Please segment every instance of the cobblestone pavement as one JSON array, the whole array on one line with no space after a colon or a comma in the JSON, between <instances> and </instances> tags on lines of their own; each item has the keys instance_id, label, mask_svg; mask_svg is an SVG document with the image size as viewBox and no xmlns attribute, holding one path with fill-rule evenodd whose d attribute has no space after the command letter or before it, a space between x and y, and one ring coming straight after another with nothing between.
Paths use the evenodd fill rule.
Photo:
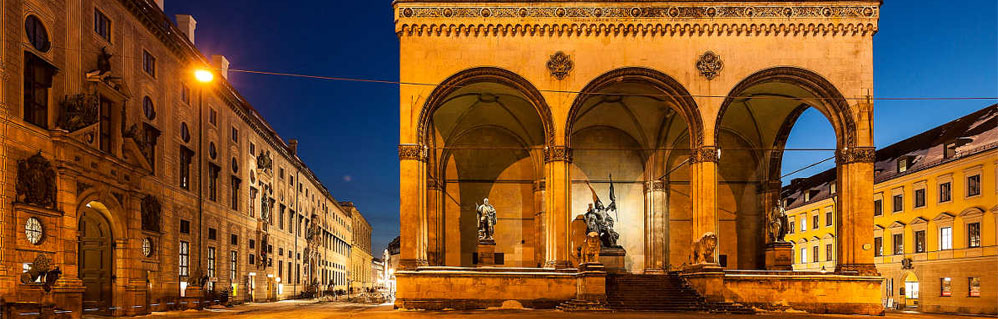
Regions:
<instances>
[{"instance_id":1,"label":"cobblestone pavement","mask_svg":"<svg viewBox=\"0 0 998 319\"><path fill-rule=\"evenodd\" d=\"M294 301L283 301L274 303L246 304L223 309L195 310L156 313L137 318L267 318L290 319L335 318L396 318L400 319L415 318L438 318L442 317L475 319L504 318L516 319L579 318L606 319L617 318L683 318L698 319L721 318L758 318L762 319L777 318L864 318L865 316L818 315L799 313L762 313L758 315L728 315L697 313L677 313L627 312L603 313L568 313L551 310L488 310L466 311L402 311L394 310L391 305L364 305L336 302ZM948 318L972 318L965 316L941 315L930 314L888 313L884 318L910 318L925 319Z\"/></svg>"}]
</instances>

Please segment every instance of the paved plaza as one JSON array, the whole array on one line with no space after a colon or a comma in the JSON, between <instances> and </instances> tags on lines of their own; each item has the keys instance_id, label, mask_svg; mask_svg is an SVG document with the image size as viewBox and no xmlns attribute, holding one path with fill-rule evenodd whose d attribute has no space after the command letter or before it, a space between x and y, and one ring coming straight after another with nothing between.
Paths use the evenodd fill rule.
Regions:
<instances>
[{"instance_id":1,"label":"paved plaza","mask_svg":"<svg viewBox=\"0 0 998 319\"><path fill-rule=\"evenodd\" d=\"M454 311L404 311L396 310L390 305L363 305L335 302L291 301L272 303L245 304L229 308L198 311L193 310L168 312L158 312L137 318L283 318L287 319L340 318L436 318L442 317L483 319L488 318L507 318L514 319L525 318L597 318L601 319L614 318L693 318L698 319L719 318L857 318L866 316L818 315L802 313L763 313L756 315L732 315L697 313L616 312L612 313L567 313L554 310L500 310ZM926 314L888 313L882 318L975 318L964 316Z\"/></svg>"}]
</instances>

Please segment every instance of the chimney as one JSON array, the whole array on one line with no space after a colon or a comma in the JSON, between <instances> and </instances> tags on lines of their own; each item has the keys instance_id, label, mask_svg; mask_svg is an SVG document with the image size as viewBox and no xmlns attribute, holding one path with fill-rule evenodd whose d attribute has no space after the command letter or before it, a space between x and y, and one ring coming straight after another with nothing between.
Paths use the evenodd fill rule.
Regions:
<instances>
[{"instance_id":1,"label":"chimney","mask_svg":"<svg viewBox=\"0 0 998 319\"><path fill-rule=\"evenodd\" d=\"M164 1L166 0L155 0L156 5L162 10L164 10Z\"/></svg>"},{"instance_id":2,"label":"chimney","mask_svg":"<svg viewBox=\"0 0 998 319\"><path fill-rule=\"evenodd\" d=\"M175 17L177 25L181 32L185 34L190 42L193 44L195 43L195 31L197 22L191 15L185 14L177 14Z\"/></svg>"},{"instance_id":3,"label":"chimney","mask_svg":"<svg viewBox=\"0 0 998 319\"><path fill-rule=\"evenodd\" d=\"M217 69L218 72L223 78L227 79L228 72L229 66L229 62L225 56L221 55L212 55L211 60L212 66Z\"/></svg>"},{"instance_id":4,"label":"chimney","mask_svg":"<svg viewBox=\"0 0 998 319\"><path fill-rule=\"evenodd\" d=\"M288 142L288 147L291 154L297 156L298 139L290 139Z\"/></svg>"}]
</instances>

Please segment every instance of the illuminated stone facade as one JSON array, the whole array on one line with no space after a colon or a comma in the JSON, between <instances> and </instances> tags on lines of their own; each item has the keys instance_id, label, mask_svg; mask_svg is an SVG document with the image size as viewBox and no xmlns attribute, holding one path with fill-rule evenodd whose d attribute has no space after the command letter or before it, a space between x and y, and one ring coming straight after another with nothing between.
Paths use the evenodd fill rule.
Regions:
<instances>
[{"instance_id":1,"label":"illuminated stone facade","mask_svg":"<svg viewBox=\"0 0 998 319\"><path fill-rule=\"evenodd\" d=\"M884 276L883 299L884 305L902 309L913 308L927 312L948 312L982 314L998 314L998 296L995 288L998 283L998 274L994 270L998 262L998 234L995 229L998 212L998 190L995 186L998 168L998 106L994 105L877 151L877 171L874 192L874 250L878 270ZM805 179L800 179L783 189L788 206L788 215L794 230L787 238L794 243L794 269L815 271L835 269L835 249L836 224L833 219L837 194L830 187L835 182L835 171L831 170Z\"/></svg>"},{"instance_id":2,"label":"illuminated stone facade","mask_svg":"<svg viewBox=\"0 0 998 319\"><path fill-rule=\"evenodd\" d=\"M350 233L352 234L350 264L350 283L351 293L356 293L363 292L363 289L374 287L376 282L376 275L373 274L372 261L371 234L372 230L371 226L366 219L351 202L340 202L341 206L348 210L350 215Z\"/></svg>"},{"instance_id":3,"label":"illuminated stone facade","mask_svg":"<svg viewBox=\"0 0 998 319\"><path fill-rule=\"evenodd\" d=\"M0 300L7 308L41 302L79 318L81 313L127 315L180 307L188 279L200 273L208 276L208 289L232 291L232 300L277 300L301 293L310 282L319 289L346 288L350 259L350 213L337 202L296 155L296 141L285 142L226 80L228 61L217 55L209 61L193 46L195 22L190 16L177 16L178 27L153 1L132 0L42 1L3 1L2 64L2 179L0 183ZM41 283L21 283L22 274L39 255L48 257L63 273L48 293ZM215 68L215 80L207 85L194 80L194 68Z\"/></svg>"},{"instance_id":4,"label":"illuminated stone facade","mask_svg":"<svg viewBox=\"0 0 998 319\"><path fill-rule=\"evenodd\" d=\"M880 7L877 1L728 2L668 1L615 1L395 1L394 17L400 44L400 110L401 256L396 305L404 308L493 307L506 298L519 299L525 306L546 307L577 295L579 237L572 232L571 222L599 197L602 204L614 203L615 230L620 234L621 270L638 274L662 274L674 270L708 274L688 279L710 299L766 306L771 288L724 290L712 284L750 285L754 277L733 271L765 268L765 215L778 202L782 148L798 115L809 106L825 113L836 133L841 195L847 198L835 213L843 234L836 238L841 263L824 284L842 295L819 305L807 292L810 278L785 273L789 304L809 311L879 313L878 286L872 248L873 141L872 136L872 37L876 33ZM487 197L499 215L495 233L496 267L478 268L475 207ZM718 234L716 250L706 250L704 262L691 262L691 244L709 233ZM499 288L520 280L525 284L523 291ZM528 288L548 284L547 292Z\"/></svg>"}]
</instances>

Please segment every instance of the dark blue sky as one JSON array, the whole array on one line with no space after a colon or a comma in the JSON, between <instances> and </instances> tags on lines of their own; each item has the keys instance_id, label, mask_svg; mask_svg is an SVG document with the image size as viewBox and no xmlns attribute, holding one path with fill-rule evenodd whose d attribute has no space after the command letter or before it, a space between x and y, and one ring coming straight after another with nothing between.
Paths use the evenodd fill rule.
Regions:
<instances>
[{"instance_id":1,"label":"dark blue sky","mask_svg":"<svg viewBox=\"0 0 998 319\"><path fill-rule=\"evenodd\" d=\"M283 137L300 139L299 153L337 199L354 201L374 227L373 248L378 253L398 232L398 91L395 85L357 83L231 73L229 79ZM191 13L197 21L196 44L206 55L221 54L230 58L231 68L374 79L398 80L398 42L394 34L391 1L302 0L289 5L283 1L247 1L166 0L166 14ZM998 97L998 2L993 0L953 1L921 0L886 0L882 8L879 33L875 37L875 95L885 97ZM989 105L995 101L879 102L875 106L875 139L879 148ZM834 133L826 120L817 111L810 110L798 121L787 147L834 148ZM785 173L831 156L831 152L789 152L783 160ZM835 165L830 161L793 177L808 176Z\"/></svg>"}]
</instances>

